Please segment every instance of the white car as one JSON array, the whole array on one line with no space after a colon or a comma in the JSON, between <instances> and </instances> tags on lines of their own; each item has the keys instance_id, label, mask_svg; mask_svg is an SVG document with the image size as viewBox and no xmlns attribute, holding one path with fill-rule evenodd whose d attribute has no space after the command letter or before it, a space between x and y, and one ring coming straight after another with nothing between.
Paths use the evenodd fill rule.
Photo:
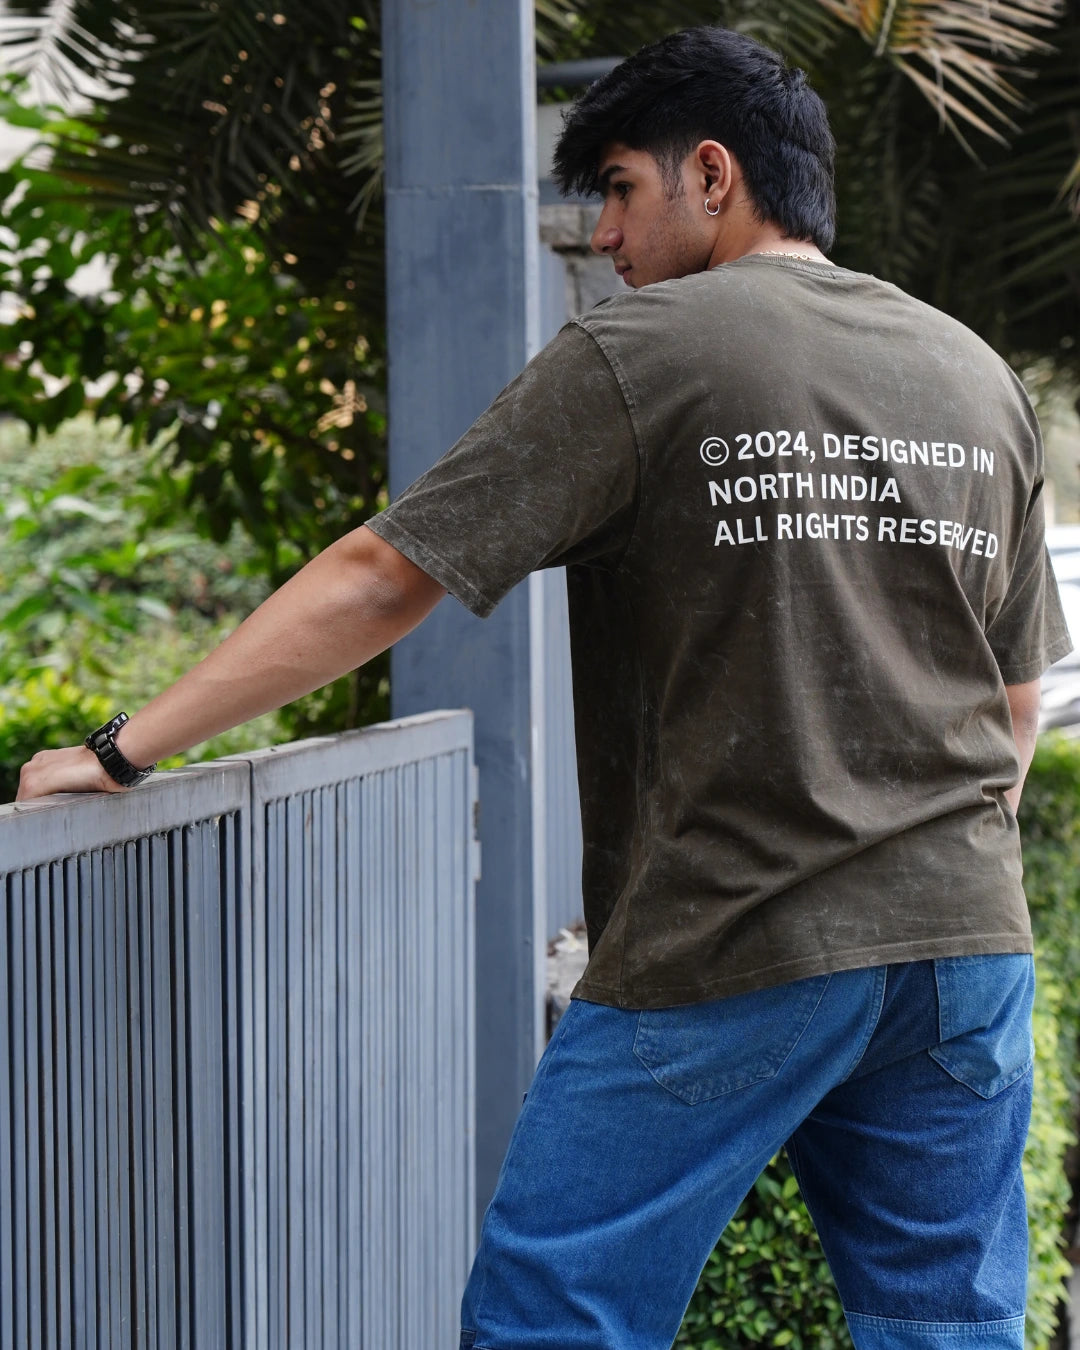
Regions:
<instances>
[{"instance_id":1,"label":"white car","mask_svg":"<svg viewBox=\"0 0 1080 1350\"><path fill-rule=\"evenodd\" d=\"M1043 677L1040 729L1061 728L1080 736L1080 651L1074 650L1053 665ZM1066 620L1074 641L1080 645L1080 525L1051 526L1047 531L1047 544L1059 589Z\"/></svg>"}]
</instances>

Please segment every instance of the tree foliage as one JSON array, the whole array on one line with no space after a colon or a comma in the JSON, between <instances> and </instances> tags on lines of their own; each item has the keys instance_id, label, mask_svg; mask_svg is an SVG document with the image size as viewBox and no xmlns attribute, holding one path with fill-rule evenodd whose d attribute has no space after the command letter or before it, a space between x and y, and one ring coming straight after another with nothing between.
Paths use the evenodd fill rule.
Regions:
<instances>
[{"instance_id":1,"label":"tree foliage","mask_svg":"<svg viewBox=\"0 0 1080 1350\"><path fill-rule=\"evenodd\" d=\"M83 419L65 423L56 434L42 434L31 454L26 428L8 422L0 432L0 802L14 798L20 765L39 749L73 744L118 709L139 707L149 695L180 676L223 639L267 593L269 586L255 543L237 524L221 544L206 538L186 523L180 504L187 490L186 475L161 469L155 446L131 445L114 422ZM188 762L294 739L320 730L383 721L388 714L387 661L382 657L332 685L190 750L171 763Z\"/></svg>"},{"instance_id":2,"label":"tree foliage","mask_svg":"<svg viewBox=\"0 0 1080 1350\"><path fill-rule=\"evenodd\" d=\"M0 181L10 245L0 256L0 288L19 299L9 358L0 374L4 408L47 431L84 409L121 419L139 441L158 439L174 464L191 468L189 506L208 533L222 540L238 518L258 541L274 582L374 510L385 475L384 353L381 233L377 203L361 225L355 205L361 179L340 169L356 147L347 135L367 79L378 79L378 52L370 26L372 4L311 0L258 10L252 4L201 2L173 6L96 4L9 6L6 37L14 64L48 71L62 93L93 87L97 99L79 120L23 109L26 87L7 96L8 120L35 121L50 151L46 168L18 165ZM102 294L82 295L76 270L96 255L108 258L112 284Z\"/></svg>"},{"instance_id":3,"label":"tree foliage","mask_svg":"<svg viewBox=\"0 0 1080 1350\"><path fill-rule=\"evenodd\" d=\"M240 518L258 542L274 581L379 506L385 481L382 142L378 7L374 0L284 0L263 10L246 0L178 0L167 8L140 0L38 0L0 8L0 57L30 80L6 94L4 115L37 126L44 147L0 178L7 233L0 256L0 286L18 305L0 375L1 406L36 428L51 429L84 410L119 418L143 441L156 437L189 476L189 507L218 539ZM719 21L759 37L807 68L830 108L839 145L837 261L884 277L962 318L1016 363L1040 359L1077 377L1080 309L1080 0L896 0L673 0L661 7L613 0L536 0L539 59L618 55L685 23ZM77 118L29 107L43 85L86 104ZM83 265L97 254L109 258L113 283L87 295Z\"/></svg>"}]
</instances>

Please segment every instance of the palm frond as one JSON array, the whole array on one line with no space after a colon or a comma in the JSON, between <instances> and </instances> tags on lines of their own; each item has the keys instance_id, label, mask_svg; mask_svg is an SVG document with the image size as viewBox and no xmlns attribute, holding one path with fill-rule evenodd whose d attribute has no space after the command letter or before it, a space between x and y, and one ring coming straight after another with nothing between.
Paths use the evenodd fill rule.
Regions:
<instances>
[{"instance_id":1,"label":"palm frond","mask_svg":"<svg viewBox=\"0 0 1080 1350\"><path fill-rule=\"evenodd\" d=\"M836 46L836 24L816 0L788 0L784 3L762 5L751 2L736 4L728 2L723 17L724 24L783 52L790 62L816 74L823 60Z\"/></svg>"},{"instance_id":2,"label":"palm frond","mask_svg":"<svg viewBox=\"0 0 1080 1350\"><path fill-rule=\"evenodd\" d=\"M1080 5L1074 5L1074 12L1056 33L1055 50L1036 60L1036 76L1031 85L1032 101L1008 155L1002 155L983 173L973 175L965 193L979 226L984 265L982 284L989 294L1003 297L1013 325L1062 305L1062 288L1072 288L1074 303L1080 309L1080 219L1077 200L1080 177Z\"/></svg>"},{"instance_id":3,"label":"palm frond","mask_svg":"<svg viewBox=\"0 0 1080 1350\"><path fill-rule=\"evenodd\" d=\"M40 3L0 4L0 69L26 77L39 104L85 100L124 88L125 43L116 41L110 6L97 5L91 0L44 0Z\"/></svg>"},{"instance_id":4,"label":"palm frond","mask_svg":"<svg viewBox=\"0 0 1080 1350\"><path fill-rule=\"evenodd\" d=\"M582 6L574 0L535 0L535 15L536 48L538 57L548 60L556 60L568 42L573 40L582 21Z\"/></svg>"},{"instance_id":5,"label":"palm frond","mask_svg":"<svg viewBox=\"0 0 1080 1350\"><path fill-rule=\"evenodd\" d=\"M663 5L627 3L622 0L536 0L538 52L547 59L564 60L592 57L628 55L644 44L678 29L704 23L724 23L724 0L667 0Z\"/></svg>"},{"instance_id":6,"label":"palm frond","mask_svg":"<svg viewBox=\"0 0 1080 1350\"><path fill-rule=\"evenodd\" d=\"M361 227L372 205L383 192L384 149L382 85L378 78L355 81L351 87L348 108L342 120L342 128L337 141L344 153L338 166L345 177L362 179L362 184L351 205L357 221L357 228Z\"/></svg>"},{"instance_id":7,"label":"palm frond","mask_svg":"<svg viewBox=\"0 0 1080 1350\"><path fill-rule=\"evenodd\" d=\"M942 122L960 135L958 120L999 141L1005 139L1000 128L1017 129L1010 113L1024 101L1005 73L1024 74L1017 62L1052 50L1047 39L1064 13L1061 0L904 0L818 0L826 11L858 32L878 58L887 58L906 74L934 108Z\"/></svg>"},{"instance_id":8,"label":"palm frond","mask_svg":"<svg viewBox=\"0 0 1080 1350\"><path fill-rule=\"evenodd\" d=\"M1060 190L1060 199L1068 202L1071 209L1080 220L1080 158L1079 156L1067 174Z\"/></svg>"},{"instance_id":9,"label":"palm frond","mask_svg":"<svg viewBox=\"0 0 1080 1350\"><path fill-rule=\"evenodd\" d=\"M146 213L156 211L173 224L177 239L185 249L218 218L273 216L289 196L308 196L319 177L337 173L335 140L349 96L349 81L376 73L378 57L364 28L374 0L280 0L260 11L246 0L171 0L167 7L149 0L93 5L87 0L54 0L26 18L52 22L51 37L40 26L41 44L55 46L59 23L67 33L82 6L96 11L99 43L116 50L111 73L123 97L99 97L87 120L92 133L88 139L54 136L54 171L84 185L95 201L137 202ZM6 37L0 29L0 54Z\"/></svg>"}]
</instances>

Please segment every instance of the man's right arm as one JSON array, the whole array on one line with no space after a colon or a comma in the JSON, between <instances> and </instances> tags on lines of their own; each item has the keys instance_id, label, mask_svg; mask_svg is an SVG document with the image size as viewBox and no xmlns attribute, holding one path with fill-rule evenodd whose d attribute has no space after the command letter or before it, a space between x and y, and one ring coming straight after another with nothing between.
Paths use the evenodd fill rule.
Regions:
<instances>
[{"instance_id":1,"label":"man's right arm","mask_svg":"<svg viewBox=\"0 0 1080 1350\"><path fill-rule=\"evenodd\" d=\"M138 767L149 765L304 695L365 663L415 627L445 594L445 588L369 529L361 526L330 546L264 602L219 648L136 714L117 733L116 744L126 758ZM39 752L22 770L18 800L54 793L118 790L90 750L83 746Z\"/></svg>"}]
</instances>

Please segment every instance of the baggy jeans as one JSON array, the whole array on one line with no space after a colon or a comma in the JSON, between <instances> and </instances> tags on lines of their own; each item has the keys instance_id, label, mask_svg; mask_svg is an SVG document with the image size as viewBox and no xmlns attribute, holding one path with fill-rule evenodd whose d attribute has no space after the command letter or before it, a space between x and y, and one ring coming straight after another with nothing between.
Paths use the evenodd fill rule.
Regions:
<instances>
[{"instance_id":1,"label":"baggy jeans","mask_svg":"<svg viewBox=\"0 0 1080 1350\"><path fill-rule=\"evenodd\" d=\"M1027 1231L1021 1163L1031 1104L1033 966L1031 956L1001 955L940 959L839 972L705 1003L635 1012L573 999L538 1066L509 1145L462 1302L461 1350L669 1350L704 1265L728 1221L766 1163L784 1144L824 1246L857 1350L1023 1350Z\"/></svg>"}]
</instances>

